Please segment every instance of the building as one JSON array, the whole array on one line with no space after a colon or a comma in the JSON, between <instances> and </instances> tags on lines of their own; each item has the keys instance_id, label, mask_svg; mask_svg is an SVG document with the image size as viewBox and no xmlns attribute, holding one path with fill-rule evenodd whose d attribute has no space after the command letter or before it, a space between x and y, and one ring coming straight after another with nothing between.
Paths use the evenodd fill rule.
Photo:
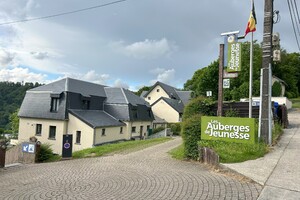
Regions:
<instances>
[{"instance_id":1,"label":"building","mask_svg":"<svg viewBox=\"0 0 300 200\"><path fill-rule=\"evenodd\" d=\"M19 142L26 141L33 135L41 142L50 144L54 152L58 154L62 154L63 142L63 135L72 135L73 139L72 146L74 151L80 150L102 144L122 140L129 140L133 138L142 138L147 136L147 130L151 128L154 117L150 107L148 103L128 90L121 88L114 88L69 78L66 78L61 80L29 90L26 93L19 112Z\"/></svg>"},{"instance_id":2,"label":"building","mask_svg":"<svg viewBox=\"0 0 300 200\"><path fill-rule=\"evenodd\" d=\"M141 94L141 97L145 99L151 106L152 112L153 112L155 116L168 122L168 123L172 123L181 122L182 120L182 116L184 108L184 106L188 103L191 98L191 91L182 91L161 82L156 82L150 89L149 91L146 91Z\"/></svg>"}]
</instances>

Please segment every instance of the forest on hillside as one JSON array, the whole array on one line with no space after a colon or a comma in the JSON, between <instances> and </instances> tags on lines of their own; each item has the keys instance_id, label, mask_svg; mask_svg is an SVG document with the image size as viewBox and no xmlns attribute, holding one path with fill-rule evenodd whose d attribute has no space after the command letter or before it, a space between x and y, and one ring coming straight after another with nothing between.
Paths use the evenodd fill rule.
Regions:
<instances>
[{"instance_id":1,"label":"forest on hillside","mask_svg":"<svg viewBox=\"0 0 300 200\"><path fill-rule=\"evenodd\" d=\"M0 127L1 129L10 130L11 128L9 124L9 117L20 108L22 102L27 90L28 90L41 85L42 84L36 83L27 83L23 84L19 82L16 83L12 82L0 82Z\"/></svg>"}]
</instances>

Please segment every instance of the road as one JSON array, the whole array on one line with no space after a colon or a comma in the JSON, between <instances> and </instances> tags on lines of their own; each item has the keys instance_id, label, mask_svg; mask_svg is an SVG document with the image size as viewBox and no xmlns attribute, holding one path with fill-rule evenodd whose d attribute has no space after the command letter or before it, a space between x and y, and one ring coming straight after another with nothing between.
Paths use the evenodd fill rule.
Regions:
<instances>
[{"instance_id":1,"label":"road","mask_svg":"<svg viewBox=\"0 0 300 200\"><path fill-rule=\"evenodd\" d=\"M257 199L258 196L262 189L261 185L245 180L238 179L233 176L225 175L214 171L197 162L180 161L170 158L167 152L178 145L182 142L180 138L176 139L138 151L126 154L117 154L109 156L96 158L90 158L49 163L24 165L17 167L12 167L0 170L0 199L75 199L139 199L165 199L240 199Z\"/></svg>"}]
</instances>

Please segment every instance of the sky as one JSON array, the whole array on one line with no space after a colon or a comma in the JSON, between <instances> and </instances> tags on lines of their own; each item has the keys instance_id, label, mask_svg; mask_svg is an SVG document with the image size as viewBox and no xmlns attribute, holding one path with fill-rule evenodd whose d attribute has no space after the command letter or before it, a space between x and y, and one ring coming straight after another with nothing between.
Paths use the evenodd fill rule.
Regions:
<instances>
[{"instance_id":1,"label":"sky","mask_svg":"<svg viewBox=\"0 0 300 200\"><path fill-rule=\"evenodd\" d=\"M252 6L250 0L191 0L187 1L177 0L127 0L113 4L72 14L38 20L9 24L0 25L0 81L49 83L67 77L88 81L114 87L122 87L135 91L144 86L152 86L156 81L160 81L178 88L183 88L183 84L192 77L195 71L208 65L218 58L220 44L224 42L221 33L239 30L240 36L244 34ZM53 15L105 4L113 2L116 0L61 0L57 1L49 0L0 0L0 24L4 23ZM287 1L274 0L274 9L279 10L281 21L274 25L274 32L280 32L281 46L289 52L298 52L287 3ZM263 20L264 0L255 0L255 10L258 23L257 30L254 34L254 39L261 42L263 37ZM242 42L251 40L249 34Z\"/></svg>"}]
</instances>

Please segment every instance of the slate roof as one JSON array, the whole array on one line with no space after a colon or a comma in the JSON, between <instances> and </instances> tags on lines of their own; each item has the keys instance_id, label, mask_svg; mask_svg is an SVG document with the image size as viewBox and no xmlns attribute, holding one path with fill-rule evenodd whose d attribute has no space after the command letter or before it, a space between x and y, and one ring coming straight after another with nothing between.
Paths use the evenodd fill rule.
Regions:
<instances>
[{"instance_id":1,"label":"slate roof","mask_svg":"<svg viewBox=\"0 0 300 200\"><path fill-rule=\"evenodd\" d=\"M104 89L106 93L107 99L106 98L106 103L111 104L130 104L135 106L138 105L149 105L145 100L140 98L130 91L126 89L122 88L105 87Z\"/></svg>"},{"instance_id":2,"label":"slate roof","mask_svg":"<svg viewBox=\"0 0 300 200\"><path fill-rule=\"evenodd\" d=\"M116 119L104 111L98 110L76 110L71 109L69 112L93 128L103 127L122 126L126 126L126 124Z\"/></svg>"},{"instance_id":3,"label":"slate roof","mask_svg":"<svg viewBox=\"0 0 300 200\"><path fill-rule=\"evenodd\" d=\"M176 91L178 96L179 96L180 100L182 100L183 104L185 105L190 101L191 97L192 91L180 91L178 90Z\"/></svg>"},{"instance_id":4,"label":"slate roof","mask_svg":"<svg viewBox=\"0 0 300 200\"><path fill-rule=\"evenodd\" d=\"M179 113L183 113L184 107L184 105L182 101L181 100L171 99L163 97L160 98L151 105L153 106L157 103L162 100L166 102L168 104Z\"/></svg>"},{"instance_id":5,"label":"slate roof","mask_svg":"<svg viewBox=\"0 0 300 200\"><path fill-rule=\"evenodd\" d=\"M175 99L179 99L179 97L176 91L177 91L177 89L171 86L161 82L157 81L150 89L150 90L145 93L144 96L145 97L158 85L163 88L164 91L168 94L170 98Z\"/></svg>"},{"instance_id":6,"label":"slate roof","mask_svg":"<svg viewBox=\"0 0 300 200\"><path fill-rule=\"evenodd\" d=\"M169 123L167 121L155 115L154 114L155 121L154 119L153 123L158 124L162 124Z\"/></svg>"},{"instance_id":7,"label":"slate roof","mask_svg":"<svg viewBox=\"0 0 300 200\"><path fill-rule=\"evenodd\" d=\"M92 96L90 95L105 97L106 95L104 88L105 86L97 84L79 80L70 78L65 78L58 81L53 82L30 90L28 91L37 91L41 92L41 91L54 93L55 94L59 94L65 91L66 92L80 93L84 96Z\"/></svg>"}]
</instances>

